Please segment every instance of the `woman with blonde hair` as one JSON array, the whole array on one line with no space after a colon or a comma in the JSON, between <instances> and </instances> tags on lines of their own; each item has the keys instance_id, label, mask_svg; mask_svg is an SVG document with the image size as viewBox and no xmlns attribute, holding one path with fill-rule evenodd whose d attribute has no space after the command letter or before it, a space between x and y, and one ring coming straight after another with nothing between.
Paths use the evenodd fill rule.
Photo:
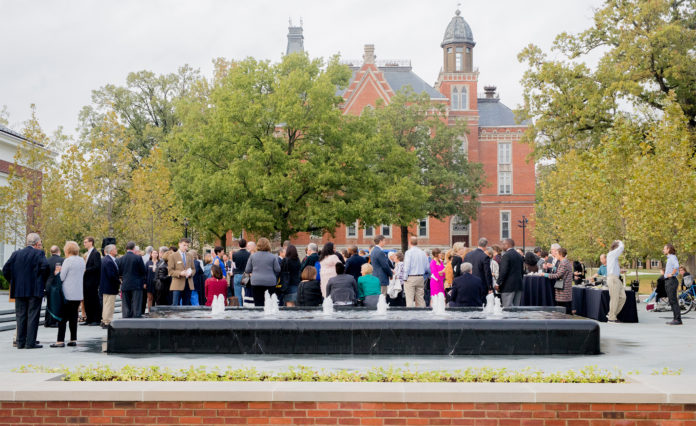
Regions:
<instances>
[{"instance_id":1,"label":"woman with blonde hair","mask_svg":"<svg viewBox=\"0 0 696 426\"><path fill-rule=\"evenodd\" d=\"M64 251L66 258L61 265L56 265L54 275L62 280L62 289L65 300L63 307L61 320L58 327L57 339L56 343L49 346L54 347L66 347L64 341L66 330L66 324L69 324L70 334L71 338L67 346L76 346L77 340L78 309L83 298L83 279L86 268L86 262L79 254L79 247L77 243L73 241L69 241L65 243Z\"/></svg>"},{"instance_id":2,"label":"woman with blonde hair","mask_svg":"<svg viewBox=\"0 0 696 426\"><path fill-rule=\"evenodd\" d=\"M444 285L445 289L451 288L453 283L454 277L454 271L452 265L452 260L454 255L454 251L455 250L451 249L446 252L445 257L445 276Z\"/></svg>"}]
</instances>

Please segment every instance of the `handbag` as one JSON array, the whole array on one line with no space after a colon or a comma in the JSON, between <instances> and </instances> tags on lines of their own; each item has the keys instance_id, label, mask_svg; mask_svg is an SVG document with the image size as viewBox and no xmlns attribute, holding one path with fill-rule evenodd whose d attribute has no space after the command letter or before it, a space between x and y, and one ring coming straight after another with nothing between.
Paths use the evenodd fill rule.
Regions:
<instances>
[{"instance_id":1,"label":"handbag","mask_svg":"<svg viewBox=\"0 0 696 426\"><path fill-rule=\"evenodd\" d=\"M559 279L555 281L554 285L554 289L561 290L565 289L564 288L564 281L563 279Z\"/></svg>"},{"instance_id":2,"label":"handbag","mask_svg":"<svg viewBox=\"0 0 696 426\"><path fill-rule=\"evenodd\" d=\"M248 273L244 272L241 279L240 284L245 287L251 286L250 285L250 281L251 275Z\"/></svg>"}]
</instances>

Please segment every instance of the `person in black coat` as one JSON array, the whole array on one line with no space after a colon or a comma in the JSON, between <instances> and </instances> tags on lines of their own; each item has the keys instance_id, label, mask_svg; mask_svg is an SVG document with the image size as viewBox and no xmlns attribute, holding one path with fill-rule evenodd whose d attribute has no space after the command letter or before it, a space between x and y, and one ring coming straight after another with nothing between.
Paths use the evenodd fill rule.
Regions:
<instances>
[{"instance_id":1,"label":"person in black coat","mask_svg":"<svg viewBox=\"0 0 696 426\"><path fill-rule=\"evenodd\" d=\"M302 281L299 283L298 288L296 306L318 306L322 305L323 299L320 282L316 278L317 270L312 266L308 266L301 272L301 277Z\"/></svg>"},{"instance_id":2,"label":"person in black coat","mask_svg":"<svg viewBox=\"0 0 696 426\"><path fill-rule=\"evenodd\" d=\"M27 246L23 249L14 251L3 267L2 272L4 277L10 284L10 298L15 298L15 305L17 329L17 349L30 349L39 348L43 346L36 343L40 315L41 305L45 290L45 283L50 273L48 265L39 235L31 232L27 237Z\"/></svg>"},{"instance_id":3,"label":"person in black coat","mask_svg":"<svg viewBox=\"0 0 696 426\"><path fill-rule=\"evenodd\" d=\"M100 325L102 309L101 302L99 299L99 292L101 268L101 257L97 249L94 248L94 237L86 237L83 242L84 246L87 251L86 267L83 279L83 293L86 321L81 325L86 325L95 326Z\"/></svg>"},{"instance_id":4,"label":"person in black coat","mask_svg":"<svg viewBox=\"0 0 696 426\"><path fill-rule=\"evenodd\" d=\"M46 283L46 307L44 325L46 327L57 327L62 313L62 298L60 294L52 289L55 279L54 274L49 273ZM58 263L62 263L64 259L60 255L60 247L53 245L50 250L51 257L47 259L49 271L55 271L56 265Z\"/></svg>"},{"instance_id":5,"label":"person in black coat","mask_svg":"<svg viewBox=\"0 0 696 426\"><path fill-rule=\"evenodd\" d=\"M485 238L480 238L476 249L466 254L463 261L472 265L472 269L471 274L479 278L484 283L488 290L493 291L493 281L490 264L490 258L485 251L489 241ZM461 271L463 275L465 271Z\"/></svg>"},{"instance_id":6,"label":"person in black coat","mask_svg":"<svg viewBox=\"0 0 696 426\"><path fill-rule=\"evenodd\" d=\"M462 275L456 277L453 281L452 289L450 295L450 307L481 307L485 302L485 298L488 293L488 288L480 278L472 274L472 265L465 261L461 266Z\"/></svg>"},{"instance_id":7,"label":"person in black coat","mask_svg":"<svg viewBox=\"0 0 696 426\"><path fill-rule=\"evenodd\" d=\"M155 287L155 305L172 305L170 286L172 278L169 276L168 265L168 256L174 251L164 248L161 252L162 262L158 264L157 277L157 281L159 284L159 288Z\"/></svg>"},{"instance_id":8,"label":"person in black coat","mask_svg":"<svg viewBox=\"0 0 696 426\"><path fill-rule=\"evenodd\" d=\"M519 306L521 303L523 287L522 283L524 272L524 259L514 248L514 241L506 238L503 242L504 255L503 253L500 264L497 286L497 290L501 295L501 300L503 307Z\"/></svg>"},{"instance_id":9,"label":"person in black coat","mask_svg":"<svg viewBox=\"0 0 696 426\"><path fill-rule=\"evenodd\" d=\"M348 254L349 256L345 264L345 273L353 276L356 281L362 276L361 269L363 264L367 263L366 259L358 254L358 246L352 246L348 248Z\"/></svg>"},{"instance_id":10,"label":"person in black coat","mask_svg":"<svg viewBox=\"0 0 696 426\"><path fill-rule=\"evenodd\" d=\"M113 319L115 301L120 289L120 283L119 270L116 261L117 250L115 244L109 244L104 249L105 255L101 262L100 285L100 291L102 295L102 328L107 328Z\"/></svg>"},{"instance_id":11,"label":"person in black coat","mask_svg":"<svg viewBox=\"0 0 696 426\"><path fill-rule=\"evenodd\" d=\"M134 253L135 242L129 241L126 246L127 253L117 260L117 264L120 276L122 277L122 318L140 318L142 314L142 300L146 279L146 272L145 265L141 257Z\"/></svg>"}]
</instances>

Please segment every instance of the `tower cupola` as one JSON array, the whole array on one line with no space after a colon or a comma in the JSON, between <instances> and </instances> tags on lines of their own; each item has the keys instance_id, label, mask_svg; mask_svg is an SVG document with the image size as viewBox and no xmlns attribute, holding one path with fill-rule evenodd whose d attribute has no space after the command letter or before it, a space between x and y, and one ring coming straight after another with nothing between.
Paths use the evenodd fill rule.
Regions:
<instances>
[{"instance_id":1,"label":"tower cupola","mask_svg":"<svg viewBox=\"0 0 696 426\"><path fill-rule=\"evenodd\" d=\"M461 15L461 11L457 9L454 16L451 20L446 29L441 45L444 55L444 72L449 73L469 73L473 71L473 48L476 44L470 26Z\"/></svg>"}]
</instances>

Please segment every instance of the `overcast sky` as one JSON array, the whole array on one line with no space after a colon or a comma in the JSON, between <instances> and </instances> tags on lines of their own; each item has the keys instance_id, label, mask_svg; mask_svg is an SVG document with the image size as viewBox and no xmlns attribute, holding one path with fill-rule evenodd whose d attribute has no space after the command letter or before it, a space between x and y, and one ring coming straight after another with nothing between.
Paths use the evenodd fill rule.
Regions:
<instances>
[{"instance_id":1,"label":"overcast sky","mask_svg":"<svg viewBox=\"0 0 696 426\"><path fill-rule=\"evenodd\" d=\"M62 124L68 134L75 134L79 109L90 102L91 91L109 83L124 85L128 72L143 70L169 74L185 63L198 68L208 77L212 72L211 59L218 57L239 59L249 56L277 61L285 51L289 17L296 23L303 19L305 48L312 57L327 57L336 53L347 59L361 59L364 44L375 44L377 59L410 59L415 73L432 85L442 65L441 40L457 6L457 1L373 0L314 1L130 0L54 0L38 1L0 0L0 108L6 104L10 113L10 126L18 130L29 115L29 104L36 103L41 126L49 133ZM602 0L463 0L460 10L472 29L475 41L474 64L480 69L479 92L488 84L497 85L503 102L514 109L521 101L520 80L525 69L515 56L530 42L548 50L556 34L564 31L578 32L590 26L594 8L601 6Z\"/></svg>"}]
</instances>

